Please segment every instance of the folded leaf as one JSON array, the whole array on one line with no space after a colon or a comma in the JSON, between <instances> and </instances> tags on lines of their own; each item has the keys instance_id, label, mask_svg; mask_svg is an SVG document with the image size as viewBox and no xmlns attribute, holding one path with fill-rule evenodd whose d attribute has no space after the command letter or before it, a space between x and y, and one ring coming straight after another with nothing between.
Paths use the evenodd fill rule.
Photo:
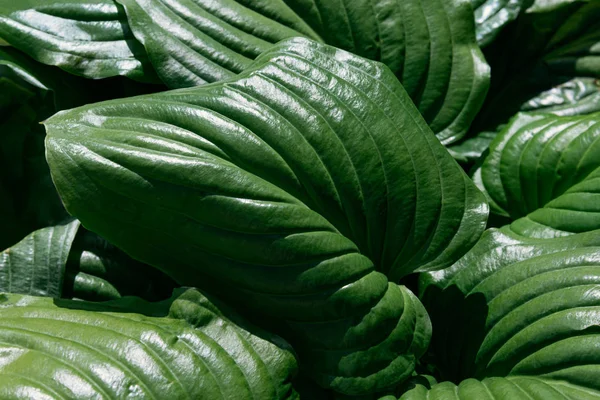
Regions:
<instances>
[{"instance_id":1,"label":"folded leaf","mask_svg":"<svg viewBox=\"0 0 600 400\"><path fill-rule=\"evenodd\" d=\"M415 360L427 346L428 322L420 304L407 289L389 283L381 271L395 281L412 272L445 268L462 255L477 239L485 224L487 209L484 198L433 135L392 73L384 66L305 39L293 39L262 55L253 67L229 82L92 105L58 114L47 121L47 154L55 182L66 206L89 230L96 231L137 259L162 269L181 284L205 286L260 314L284 320L297 337L294 341L304 362L314 366L312 372L322 384L342 392L360 394L395 385L411 373Z\"/></svg>"},{"instance_id":2,"label":"folded leaf","mask_svg":"<svg viewBox=\"0 0 600 400\"><path fill-rule=\"evenodd\" d=\"M121 75L145 82L158 82L155 74L146 58L145 50L133 37L127 26L126 17L113 0L21 0L4 2L0 7L0 39L21 50L42 63L57 66L71 73L95 79Z\"/></svg>"},{"instance_id":3,"label":"folded leaf","mask_svg":"<svg viewBox=\"0 0 600 400\"><path fill-rule=\"evenodd\" d=\"M229 310L194 290L188 290L168 304L141 304L133 299L102 305L79 302L56 301L52 299L8 294L2 296L0 303L0 354L0 397L5 398L92 398L119 399L123 398L188 399L294 399L298 397L289 384L297 366L293 355L282 339L248 326ZM143 309L151 314L160 315L163 309L168 312L167 316L145 316L131 312Z\"/></svg>"},{"instance_id":4,"label":"folded leaf","mask_svg":"<svg viewBox=\"0 0 600 400\"><path fill-rule=\"evenodd\" d=\"M68 223L38 230L34 232L15 245L0 253L0 291L11 293L28 294L38 296L60 297L63 289L64 273L65 268L73 240L79 227L79 221L75 220Z\"/></svg>"},{"instance_id":5,"label":"folded leaf","mask_svg":"<svg viewBox=\"0 0 600 400\"><path fill-rule=\"evenodd\" d=\"M434 0L424 3L417 0L398 2L355 0L351 2L324 0L313 1L301 0L250 1L244 0L193 1L189 0L116 0L124 5L132 31L143 44L161 79L171 88L186 87L230 78L248 67L255 58L274 43L293 36L302 36L318 40L373 60L380 61L389 66L402 82L428 123L444 144L454 142L464 135L484 100L489 83L489 69L476 43L469 0Z\"/></svg>"},{"instance_id":6,"label":"folded leaf","mask_svg":"<svg viewBox=\"0 0 600 400\"><path fill-rule=\"evenodd\" d=\"M505 378L499 377L489 378L481 380L470 379L463 381L458 385L448 382L441 383L433 386L430 390L423 386L419 386L401 396L398 400L445 400L449 399L456 400L529 400L533 399L556 400L569 400L573 399L584 400L591 400L600 399L600 391L591 390L561 381L557 381L531 376L518 376ZM386 397L379 400L388 400Z\"/></svg>"},{"instance_id":7,"label":"folded leaf","mask_svg":"<svg viewBox=\"0 0 600 400\"><path fill-rule=\"evenodd\" d=\"M597 327L600 323L600 297L597 292L600 279L600 230L556 239L531 239L518 235L506 228L486 232L480 242L458 262L447 270L425 274L422 278L421 285L432 318L434 330L434 344L447 378L455 381L471 377L481 379L494 376L536 376L544 380L555 380L578 386L594 393L600 390L599 377L600 354L597 350L600 337L597 333Z\"/></svg>"},{"instance_id":8,"label":"folded leaf","mask_svg":"<svg viewBox=\"0 0 600 400\"><path fill-rule=\"evenodd\" d=\"M94 301L110 300L129 295L136 295L148 300L160 300L168 297L174 286L171 280L158 271L131 259L97 235L80 228L80 221L72 219L59 225L43 228L33 232L18 243L0 253L0 292L24 294L39 296L76 298Z\"/></svg>"},{"instance_id":9,"label":"folded leaf","mask_svg":"<svg viewBox=\"0 0 600 400\"><path fill-rule=\"evenodd\" d=\"M479 170L475 172L475 179L489 197L493 212L515 219L510 228L523 235L537 237L553 237L600 229L600 140L600 112L585 116L563 117L546 114L518 114L492 142L489 153Z\"/></svg>"}]
</instances>

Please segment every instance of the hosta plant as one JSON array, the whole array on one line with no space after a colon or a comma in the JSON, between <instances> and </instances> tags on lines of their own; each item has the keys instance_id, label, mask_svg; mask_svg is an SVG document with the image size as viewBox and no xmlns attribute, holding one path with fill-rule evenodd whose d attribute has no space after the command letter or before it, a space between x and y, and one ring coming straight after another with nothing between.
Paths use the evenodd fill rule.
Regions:
<instances>
[{"instance_id":1,"label":"hosta plant","mask_svg":"<svg viewBox=\"0 0 600 400\"><path fill-rule=\"evenodd\" d=\"M600 264L600 66L598 55L600 4L597 0L454 0L358 1L303 0L0 0L0 222L0 399L268 399L493 400L600 399L599 304Z\"/></svg>"}]
</instances>

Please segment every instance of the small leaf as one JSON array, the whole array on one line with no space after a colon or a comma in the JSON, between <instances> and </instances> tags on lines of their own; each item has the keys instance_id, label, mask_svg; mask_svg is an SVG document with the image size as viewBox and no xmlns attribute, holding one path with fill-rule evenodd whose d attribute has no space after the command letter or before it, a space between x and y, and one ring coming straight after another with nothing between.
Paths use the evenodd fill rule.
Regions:
<instances>
[{"instance_id":1,"label":"small leaf","mask_svg":"<svg viewBox=\"0 0 600 400\"><path fill-rule=\"evenodd\" d=\"M484 47L490 44L507 24L516 19L519 15L522 12L533 3L533 0L471 0L475 14L475 19L477 40L480 46Z\"/></svg>"},{"instance_id":2,"label":"small leaf","mask_svg":"<svg viewBox=\"0 0 600 400\"><path fill-rule=\"evenodd\" d=\"M600 279L600 230L554 239L532 239L521 236L507 228L489 230L475 247L453 266L445 270L424 274L421 278L421 290L432 319L434 331L433 345L442 369L449 379L456 381L471 377L479 379L495 376L519 376L524 375L565 382L593 392L600 390L598 371L600 355L597 350L599 338L596 331L600 321L600 297L597 292Z\"/></svg>"}]
</instances>

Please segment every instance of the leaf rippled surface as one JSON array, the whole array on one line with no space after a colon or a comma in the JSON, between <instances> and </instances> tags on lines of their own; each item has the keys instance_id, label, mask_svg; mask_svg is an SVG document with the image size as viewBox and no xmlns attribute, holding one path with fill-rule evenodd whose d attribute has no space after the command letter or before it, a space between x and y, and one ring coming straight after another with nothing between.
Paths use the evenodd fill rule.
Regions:
<instances>
[{"instance_id":1,"label":"leaf rippled surface","mask_svg":"<svg viewBox=\"0 0 600 400\"><path fill-rule=\"evenodd\" d=\"M296 369L296 362L290 348L282 339L249 326L225 307L209 299L196 290L190 289L166 303L143 303L133 298L111 303L85 303L4 293L0 299L0 395L4 398L68 399L73 398L100 399L157 399L166 398L189 399L205 398L218 399L242 398L265 399L298 399L290 384ZM132 310L145 310L150 316L135 314Z\"/></svg>"},{"instance_id":2,"label":"leaf rippled surface","mask_svg":"<svg viewBox=\"0 0 600 400\"><path fill-rule=\"evenodd\" d=\"M598 112L587 115L571 117L564 117L547 114L518 114L492 142L489 155L475 174L475 179L490 198L492 212L517 220L511 224L511 228L522 235L537 237L554 237L589 231L600 228L600 142L600 128L598 124Z\"/></svg>"},{"instance_id":3,"label":"leaf rippled surface","mask_svg":"<svg viewBox=\"0 0 600 400\"><path fill-rule=\"evenodd\" d=\"M436 139L390 70L382 65L306 39L293 39L262 55L253 66L234 79L222 83L167 92L115 102L100 103L57 114L47 122L47 154L55 183L67 209L86 225L136 258L161 269L183 285L208 285L251 310L284 321L300 355L321 385L349 394L366 393L390 387L407 377L429 342L429 321L421 304L408 289L391 283L414 271L437 270L452 264L476 241L486 223L487 205L482 195Z\"/></svg>"}]
</instances>

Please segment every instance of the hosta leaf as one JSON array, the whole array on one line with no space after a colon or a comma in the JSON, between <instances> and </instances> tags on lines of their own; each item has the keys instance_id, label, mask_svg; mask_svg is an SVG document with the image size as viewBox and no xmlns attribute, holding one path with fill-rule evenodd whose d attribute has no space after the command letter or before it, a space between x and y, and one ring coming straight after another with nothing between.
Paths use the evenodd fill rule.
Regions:
<instances>
[{"instance_id":1,"label":"hosta leaf","mask_svg":"<svg viewBox=\"0 0 600 400\"><path fill-rule=\"evenodd\" d=\"M492 142L489 154L475 175L476 180L489 196L493 212L516 220L510 227L517 232L526 236L545 237L561 236L600 228L600 131L600 112L585 116L561 117L548 114L531 115L519 114Z\"/></svg>"},{"instance_id":2,"label":"hosta leaf","mask_svg":"<svg viewBox=\"0 0 600 400\"><path fill-rule=\"evenodd\" d=\"M553 88L543 92L524 103L521 107L521 111L532 113L551 113L560 116L568 116L583 115L600 111L600 85L598 80L593 78L575 78Z\"/></svg>"},{"instance_id":3,"label":"hosta leaf","mask_svg":"<svg viewBox=\"0 0 600 400\"><path fill-rule=\"evenodd\" d=\"M422 307L407 289L389 283L381 271L395 281L412 272L444 268L462 255L476 241L486 221L487 207L481 194L435 138L392 73L383 66L304 38L282 43L233 80L223 83L92 105L58 114L47 121L47 153L55 182L68 210L88 226L136 258L164 270L181 284L206 286L259 313L285 321L297 337L294 343L322 385L347 393L361 393L392 386L408 375L428 341L428 321Z\"/></svg>"},{"instance_id":4,"label":"hosta leaf","mask_svg":"<svg viewBox=\"0 0 600 400\"><path fill-rule=\"evenodd\" d=\"M34 232L15 245L0 253L0 291L4 292L26 294L41 296L60 297L62 293L65 267L74 238L79 227L79 221L75 221L39 230Z\"/></svg>"},{"instance_id":5,"label":"hosta leaf","mask_svg":"<svg viewBox=\"0 0 600 400\"><path fill-rule=\"evenodd\" d=\"M550 113L560 116L569 116L584 115L600 111L600 87L597 79L591 78L575 78L534 96L524 102L520 107L520 111L530 114ZM499 131L505 128L505 123L493 130L480 132L476 136L469 138L458 144L448 148L455 159L464 163L476 160L487 150Z\"/></svg>"},{"instance_id":6,"label":"hosta leaf","mask_svg":"<svg viewBox=\"0 0 600 400\"><path fill-rule=\"evenodd\" d=\"M417 0L393 1L352 0L285 0L327 43L367 58L385 63L398 77L431 128L444 144L455 142L463 136L483 103L488 88L490 71L480 51L474 34L473 11L469 0L435 0L423 1Z\"/></svg>"},{"instance_id":7,"label":"hosta leaf","mask_svg":"<svg viewBox=\"0 0 600 400\"><path fill-rule=\"evenodd\" d=\"M289 384L297 365L289 348L280 338L248 326L229 310L194 290L188 290L168 304L146 304L140 307L140 301L128 300L102 305L17 295L3 295L0 304L0 351L2 362L0 366L0 397L5 398L49 398L123 399L127 398L188 399L293 399L298 397ZM147 316L132 313L141 309L157 315L167 311L167 316Z\"/></svg>"},{"instance_id":8,"label":"hosta leaf","mask_svg":"<svg viewBox=\"0 0 600 400\"><path fill-rule=\"evenodd\" d=\"M156 82L157 78L148 61L143 47L133 37L127 26L126 16L113 0L21 0L3 2L0 6L0 39L23 51L42 63L57 66L71 73L91 78L103 78L122 75L141 81Z\"/></svg>"},{"instance_id":9,"label":"hosta leaf","mask_svg":"<svg viewBox=\"0 0 600 400\"><path fill-rule=\"evenodd\" d=\"M132 259L98 235L81 228L74 242L69 255L69 260L66 265L64 289L62 293L62 298L76 298L94 301L103 301L116 299L126 296L137 296L150 301L161 300L169 297L175 285L172 280L159 271Z\"/></svg>"},{"instance_id":10,"label":"hosta leaf","mask_svg":"<svg viewBox=\"0 0 600 400\"><path fill-rule=\"evenodd\" d=\"M584 400L591 400L600 399L600 392L569 384L563 381L555 381L532 376L504 377L487 378L480 381L473 379L468 379L457 385L449 382L445 382L435 385L428 390L425 386L418 386L400 397L399 400L527 400L537 399L544 400L569 400L573 399ZM386 397L379 400L388 400Z\"/></svg>"},{"instance_id":11,"label":"hosta leaf","mask_svg":"<svg viewBox=\"0 0 600 400\"><path fill-rule=\"evenodd\" d=\"M424 3L417 0L398 2L359 0L349 2L325 0L312 1L302 0L251 1L243 0L196 1L192 0L117 0L125 6L132 31L145 47L160 77L170 88L185 87L230 78L250 65L251 61L277 41L294 36L303 36L330 44L370 59L382 62L389 66L402 82L428 123L443 143L451 143L463 136L483 102L489 83L489 69L476 43L469 0L434 0Z\"/></svg>"},{"instance_id":12,"label":"hosta leaf","mask_svg":"<svg viewBox=\"0 0 600 400\"><path fill-rule=\"evenodd\" d=\"M600 56L598 52L600 39L600 1L582 1L565 2L555 10L551 7L540 12L530 12L523 14L514 28L507 35L487 49L487 59L495 73L493 83L484 105L473 124L472 133L494 130L498 125L503 124L519 110L525 102L554 87L571 79L589 77L600 78Z\"/></svg>"},{"instance_id":13,"label":"hosta leaf","mask_svg":"<svg viewBox=\"0 0 600 400\"><path fill-rule=\"evenodd\" d=\"M116 299L128 295L136 295L148 300L160 300L168 297L174 286L171 280L158 271L133 260L98 236L81 228L78 220L70 220L59 225L43 228L35 231L16 244L0 253L0 292L14 293L41 296L75 298L96 301Z\"/></svg>"},{"instance_id":14,"label":"hosta leaf","mask_svg":"<svg viewBox=\"0 0 600 400\"><path fill-rule=\"evenodd\" d=\"M497 36L505 25L514 20L518 17L520 13L533 3L533 0L471 0L475 14L476 34L479 45L483 47L489 45Z\"/></svg>"},{"instance_id":15,"label":"hosta leaf","mask_svg":"<svg viewBox=\"0 0 600 400\"><path fill-rule=\"evenodd\" d=\"M433 320L435 351L439 354L440 365L450 379L458 380L470 377L481 378L493 376L532 376L566 382L596 391L600 390L598 375L600 360L597 343L600 339L596 330L600 320L600 302L597 290L600 279L600 230L554 239L532 239L517 235L508 228L487 231L478 244L452 267L444 271L429 273L422 277L422 289Z\"/></svg>"},{"instance_id":16,"label":"hosta leaf","mask_svg":"<svg viewBox=\"0 0 600 400\"><path fill-rule=\"evenodd\" d=\"M277 42L287 38L298 36L318 37L303 21L280 0L268 2L263 0L255 2L244 0L197 1L191 0L116 0L125 7L133 33L144 46L161 79L171 88L194 86L229 78L247 68L256 57Z\"/></svg>"}]
</instances>

